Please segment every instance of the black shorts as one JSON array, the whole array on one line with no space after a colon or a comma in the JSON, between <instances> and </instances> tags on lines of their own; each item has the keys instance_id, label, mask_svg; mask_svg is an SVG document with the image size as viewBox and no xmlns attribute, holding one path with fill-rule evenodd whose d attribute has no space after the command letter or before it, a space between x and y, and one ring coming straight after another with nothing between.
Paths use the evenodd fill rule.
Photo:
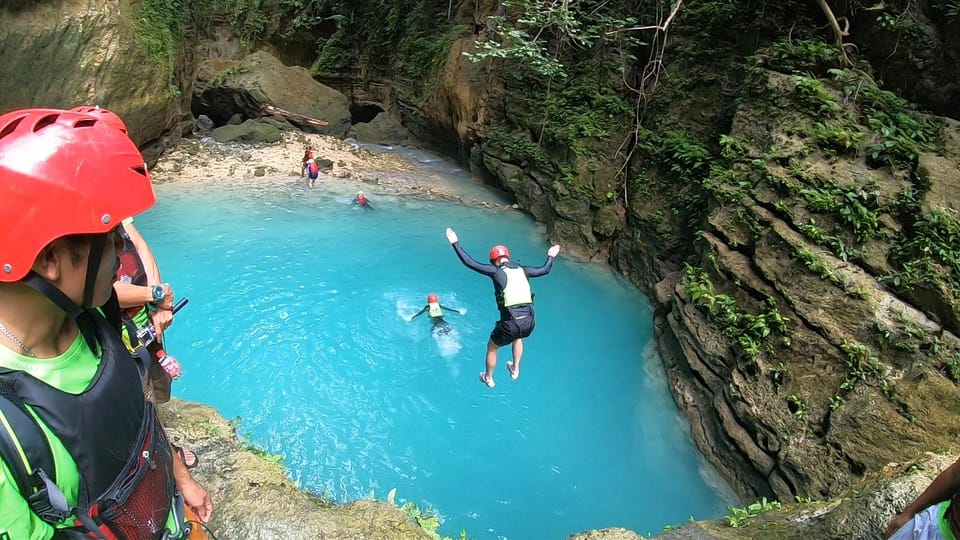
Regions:
<instances>
[{"instance_id":1,"label":"black shorts","mask_svg":"<svg viewBox=\"0 0 960 540\"><path fill-rule=\"evenodd\" d=\"M534 329L535 322L532 314L523 318L498 321L490 336L490 340L499 347L504 346L516 340L530 336Z\"/></svg>"}]
</instances>

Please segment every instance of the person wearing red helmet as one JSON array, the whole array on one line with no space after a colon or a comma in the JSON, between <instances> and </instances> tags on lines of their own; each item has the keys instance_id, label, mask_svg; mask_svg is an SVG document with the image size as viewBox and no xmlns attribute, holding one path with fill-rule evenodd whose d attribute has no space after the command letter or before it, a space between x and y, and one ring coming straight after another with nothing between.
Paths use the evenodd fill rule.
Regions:
<instances>
[{"instance_id":1,"label":"person wearing red helmet","mask_svg":"<svg viewBox=\"0 0 960 540\"><path fill-rule=\"evenodd\" d=\"M480 373L480 381L492 389L495 385L493 377L499 348L512 343L512 360L506 363L512 380L518 380L523 350L523 339L531 335L535 326L533 303L533 295L530 288L529 279L546 275L551 271L554 260L560 250L560 245L552 245L547 252L547 260L542 266L532 267L520 266L510 260L510 252L504 245L494 245L490 252L490 264L484 264L473 259L461 246L457 235L452 228L446 228L446 236L462 263L469 268L491 278L493 282L495 299L500 313L500 318L490 335L487 346L486 359L486 371Z\"/></svg>"},{"instance_id":2,"label":"person wearing red helmet","mask_svg":"<svg viewBox=\"0 0 960 540\"><path fill-rule=\"evenodd\" d=\"M363 209L373 210L374 209L370 203L363 191L359 191L353 200L353 204Z\"/></svg>"},{"instance_id":3,"label":"person wearing red helmet","mask_svg":"<svg viewBox=\"0 0 960 540\"><path fill-rule=\"evenodd\" d=\"M434 293L430 293L427 297L427 303L422 310L408 319L410 321L423 314L427 313L432 323L432 333L439 336L450 332L453 328L443 319L443 310L457 313L463 315L466 310L460 310L447 307L440 304L438 295Z\"/></svg>"},{"instance_id":4,"label":"person wearing red helmet","mask_svg":"<svg viewBox=\"0 0 960 540\"><path fill-rule=\"evenodd\" d=\"M160 538L183 538L187 535L184 503L205 522L213 511L209 495L176 459L153 405L146 401L141 384L141 367L133 362L119 335L120 315L113 285L118 267L120 221L152 207L155 197L141 154L129 137L103 118L83 113L50 109L24 109L0 115L0 212L8 218L0 231L0 386L6 389L0 397L0 538Z\"/></svg>"}]
</instances>

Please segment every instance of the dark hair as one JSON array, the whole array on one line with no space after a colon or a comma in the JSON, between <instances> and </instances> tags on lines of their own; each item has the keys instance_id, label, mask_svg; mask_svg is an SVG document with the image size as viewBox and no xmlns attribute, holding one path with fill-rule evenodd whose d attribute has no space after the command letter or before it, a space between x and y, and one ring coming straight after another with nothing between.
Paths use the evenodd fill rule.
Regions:
<instances>
[{"instance_id":1,"label":"dark hair","mask_svg":"<svg viewBox=\"0 0 960 540\"><path fill-rule=\"evenodd\" d=\"M81 262L94 238L100 236L104 236L110 233L86 233L78 234L66 235L57 239L63 241L69 253L71 262L74 266L78 266ZM41 251L37 258L50 257L52 242Z\"/></svg>"}]
</instances>

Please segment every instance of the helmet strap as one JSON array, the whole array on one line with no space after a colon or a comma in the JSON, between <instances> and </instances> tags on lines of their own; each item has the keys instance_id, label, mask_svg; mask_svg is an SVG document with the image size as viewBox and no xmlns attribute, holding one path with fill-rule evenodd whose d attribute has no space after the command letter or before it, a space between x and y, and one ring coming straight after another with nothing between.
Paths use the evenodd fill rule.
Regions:
<instances>
[{"instance_id":1,"label":"helmet strap","mask_svg":"<svg viewBox=\"0 0 960 540\"><path fill-rule=\"evenodd\" d=\"M108 236L104 234L97 234L91 238L88 260L83 299L81 307L85 309L92 307L91 304L95 290L95 285L105 244Z\"/></svg>"},{"instance_id":2,"label":"helmet strap","mask_svg":"<svg viewBox=\"0 0 960 540\"><path fill-rule=\"evenodd\" d=\"M71 318L74 319L89 348L96 353L100 349L96 339L94 322L87 312L67 296L58 288L32 270L20 282L32 288L55 304Z\"/></svg>"}]
</instances>

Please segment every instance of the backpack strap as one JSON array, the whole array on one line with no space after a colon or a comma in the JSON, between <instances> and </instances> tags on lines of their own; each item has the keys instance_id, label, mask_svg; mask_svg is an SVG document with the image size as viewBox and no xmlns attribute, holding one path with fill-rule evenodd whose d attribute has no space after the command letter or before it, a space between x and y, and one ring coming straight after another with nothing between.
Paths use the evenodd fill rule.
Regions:
<instances>
[{"instance_id":1,"label":"backpack strap","mask_svg":"<svg viewBox=\"0 0 960 540\"><path fill-rule=\"evenodd\" d=\"M11 472L22 497L29 503L31 510L47 523L56 524L73 513L67 504L65 496L51 478L55 476L55 466L49 442L32 415L25 410L23 402L15 403L6 393L0 393L0 412L4 421L0 422L0 456ZM0 380L0 389L9 386L9 382Z\"/></svg>"}]
</instances>

